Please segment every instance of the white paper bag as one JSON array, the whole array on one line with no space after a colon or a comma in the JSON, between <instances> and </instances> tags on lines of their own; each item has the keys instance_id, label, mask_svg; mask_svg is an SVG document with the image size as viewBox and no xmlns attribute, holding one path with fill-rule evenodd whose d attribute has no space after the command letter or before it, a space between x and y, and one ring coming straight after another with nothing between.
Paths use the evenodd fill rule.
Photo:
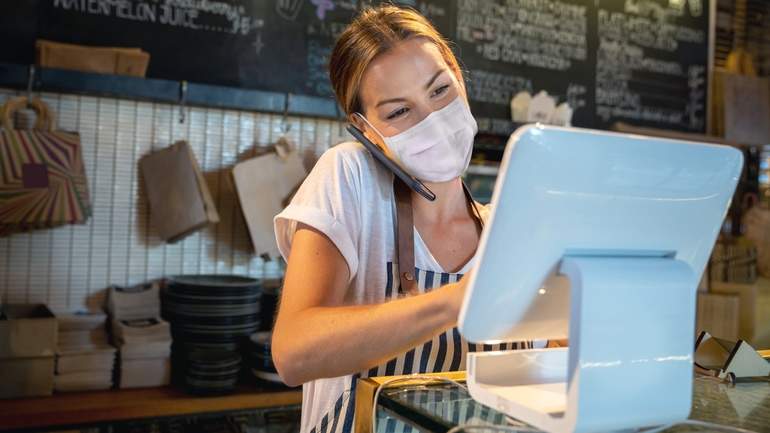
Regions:
<instances>
[{"instance_id":1,"label":"white paper bag","mask_svg":"<svg viewBox=\"0 0 770 433\"><path fill-rule=\"evenodd\" d=\"M284 153L285 147L276 146L283 151L270 153L247 160L236 165L233 170L233 175L238 195L256 254L279 258L280 254L275 239L273 225L273 219L284 207L283 203L295 190L298 185L304 180L306 173L300 156L297 151L291 151Z\"/></svg>"}]
</instances>

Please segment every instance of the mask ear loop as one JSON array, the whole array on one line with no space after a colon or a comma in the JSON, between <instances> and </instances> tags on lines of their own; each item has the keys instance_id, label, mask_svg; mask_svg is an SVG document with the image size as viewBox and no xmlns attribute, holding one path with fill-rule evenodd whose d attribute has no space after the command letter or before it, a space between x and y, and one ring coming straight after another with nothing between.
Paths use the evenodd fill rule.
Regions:
<instances>
[{"instance_id":1,"label":"mask ear loop","mask_svg":"<svg viewBox=\"0 0 770 433\"><path fill-rule=\"evenodd\" d=\"M358 128L352 125L348 129L354 136L365 144L365 147L371 146L377 149L370 149L371 153L379 152L379 154L374 154L375 158L389 169L399 178L412 189L429 201L434 201L436 196L423 182L410 174L404 169L400 163L386 156L382 148L378 145L368 140ZM370 124L366 118L361 113L355 112L351 114L356 116L377 133L384 142L384 138L380 132ZM365 142L369 143L367 146Z\"/></svg>"},{"instance_id":2,"label":"mask ear loop","mask_svg":"<svg viewBox=\"0 0 770 433\"><path fill-rule=\"evenodd\" d=\"M385 138L383 134L369 122L363 114L359 112L355 112L352 114L361 120L378 135L383 143L385 143ZM408 173L404 166L399 159L387 157L393 161L406 172ZM374 143L384 154L385 150L384 148L376 143ZM409 173L411 177L415 177L410 173Z\"/></svg>"},{"instance_id":3,"label":"mask ear loop","mask_svg":"<svg viewBox=\"0 0 770 433\"><path fill-rule=\"evenodd\" d=\"M368 120L364 115L359 112L353 112L352 114L363 122L370 128L379 136L383 143L385 142L384 137ZM381 146L378 145L379 148L384 151Z\"/></svg>"}]
</instances>

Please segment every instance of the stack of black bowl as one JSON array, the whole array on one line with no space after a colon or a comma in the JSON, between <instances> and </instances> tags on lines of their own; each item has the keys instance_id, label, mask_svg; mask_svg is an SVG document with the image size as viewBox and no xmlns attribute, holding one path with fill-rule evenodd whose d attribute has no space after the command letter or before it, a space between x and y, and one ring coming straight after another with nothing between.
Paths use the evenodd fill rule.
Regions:
<instances>
[{"instance_id":1,"label":"stack of black bowl","mask_svg":"<svg viewBox=\"0 0 770 433\"><path fill-rule=\"evenodd\" d=\"M241 366L241 353L252 334L260 327L260 302L261 288L260 281L252 278L226 275L190 275L169 278L162 294L162 307L163 317L170 322L174 341L172 357L175 382L184 385L189 392L196 394L223 394L234 390Z\"/></svg>"},{"instance_id":2,"label":"stack of black bowl","mask_svg":"<svg viewBox=\"0 0 770 433\"><path fill-rule=\"evenodd\" d=\"M235 351L207 351L200 350L187 353L185 379L185 385L190 392L197 394L219 394L231 392L236 386L241 371L241 355Z\"/></svg>"},{"instance_id":3,"label":"stack of black bowl","mask_svg":"<svg viewBox=\"0 0 770 433\"><path fill-rule=\"evenodd\" d=\"M255 378L268 382L282 384L283 382L278 374L272 359L271 348L271 340L272 332L268 331L263 331L251 335L250 340L247 344L247 348L246 352L252 373Z\"/></svg>"}]
</instances>

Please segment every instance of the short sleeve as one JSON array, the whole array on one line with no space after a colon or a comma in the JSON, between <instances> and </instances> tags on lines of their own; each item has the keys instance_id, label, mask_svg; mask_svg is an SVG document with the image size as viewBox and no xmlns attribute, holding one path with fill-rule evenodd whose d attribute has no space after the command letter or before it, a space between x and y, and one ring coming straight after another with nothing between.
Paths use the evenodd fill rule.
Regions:
<instances>
[{"instance_id":1,"label":"short sleeve","mask_svg":"<svg viewBox=\"0 0 770 433\"><path fill-rule=\"evenodd\" d=\"M327 236L341 253L349 268L349 279L352 280L358 269L358 244L361 228L360 204L361 200L360 165L355 163L355 153L359 151L353 144L344 143L333 147L323 154L300 187L288 206L274 218L274 227L277 244L282 257L288 261L294 235L298 222L312 227Z\"/></svg>"}]
</instances>

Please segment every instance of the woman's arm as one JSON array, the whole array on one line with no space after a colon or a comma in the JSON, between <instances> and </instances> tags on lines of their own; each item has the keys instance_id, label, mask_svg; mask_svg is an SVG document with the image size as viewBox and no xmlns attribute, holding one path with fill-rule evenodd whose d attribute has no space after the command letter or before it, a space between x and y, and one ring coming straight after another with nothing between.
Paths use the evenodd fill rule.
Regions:
<instances>
[{"instance_id":1,"label":"woman's arm","mask_svg":"<svg viewBox=\"0 0 770 433\"><path fill-rule=\"evenodd\" d=\"M294 235L272 342L272 354L278 373L286 383L293 386L322 377L334 377L365 370L386 361L431 338L438 333L455 325L462 300L464 283L449 284L425 294L376 305L342 306L348 283L349 271L345 260L331 241L320 232L300 223Z\"/></svg>"}]
</instances>

